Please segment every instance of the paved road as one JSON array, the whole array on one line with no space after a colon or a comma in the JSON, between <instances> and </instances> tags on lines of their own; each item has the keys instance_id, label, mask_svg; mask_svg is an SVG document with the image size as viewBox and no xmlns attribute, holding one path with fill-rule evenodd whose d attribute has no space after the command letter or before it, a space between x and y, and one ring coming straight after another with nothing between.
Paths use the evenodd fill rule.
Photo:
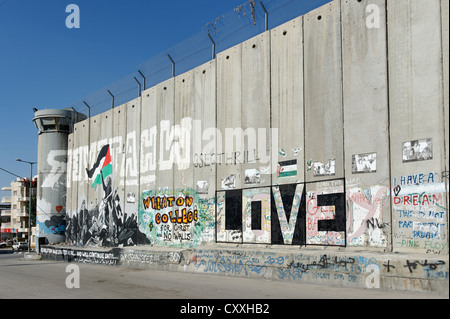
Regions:
<instances>
[{"instance_id":1,"label":"paved road","mask_svg":"<svg viewBox=\"0 0 450 319\"><path fill-rule=\"evenodd\" d=\"M80 275L80 288L67 289L66 282L67 277L75 274L66 272L66 267L72 264L50 261L37 261L25 260L22 253L17 254L0 254L0 298L28 298L39 299L43 298L72 299L124 298L131 299L213 299L331 299L424 299L445 298L445 296L438 296L431 294L392 292L331 287L243 278L235 278L200 274L168 272L149 270L135 270L117 267L85 264L75 264L79 267Z\"/></svg>"}]
</instances>

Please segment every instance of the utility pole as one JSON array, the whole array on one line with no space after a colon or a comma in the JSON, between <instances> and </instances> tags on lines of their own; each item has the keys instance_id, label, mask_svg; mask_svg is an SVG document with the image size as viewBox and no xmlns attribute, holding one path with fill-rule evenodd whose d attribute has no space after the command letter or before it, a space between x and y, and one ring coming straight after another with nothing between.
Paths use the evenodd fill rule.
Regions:
<instances>
[{"instance_id":1,"label":"utility pole","mask_svg":"<svg viewBox=\"0 0 450 319\"><path fill-rule=\"evenodd\" d=\"M38 163L36 162L25 161L20 159L16 159L16 161L30 164L30 171L29 190L29 203L28 222L28 252L30 252L31 240L31 220L32 200L31 191L32 187L32 176L33 168L32 170L33 164L34 164Z\"/></svg>"}]
</instances>

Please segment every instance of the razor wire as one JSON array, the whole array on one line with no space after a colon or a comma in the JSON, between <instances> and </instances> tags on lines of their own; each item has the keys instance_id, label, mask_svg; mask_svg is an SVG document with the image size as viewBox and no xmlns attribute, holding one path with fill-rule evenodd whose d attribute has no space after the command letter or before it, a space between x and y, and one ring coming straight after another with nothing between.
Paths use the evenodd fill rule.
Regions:
<instances>
[{"instance_id":1,"label":"razor wire","mask_svg":"<svg viewBox=\"0 0 450 319\"><path fill-rule=\"evenodd\" d=\"M112 83L84 97L70 105L74 109L91 117L128 102L140 96L141 92L173 77L184 73L214 59L217 54L238 44L313 10L332 1L330 0L250 0L218 17L204 26L199 33L156 55L136 67L135 71L127 76Z\"/></svg>"}]
</instances>

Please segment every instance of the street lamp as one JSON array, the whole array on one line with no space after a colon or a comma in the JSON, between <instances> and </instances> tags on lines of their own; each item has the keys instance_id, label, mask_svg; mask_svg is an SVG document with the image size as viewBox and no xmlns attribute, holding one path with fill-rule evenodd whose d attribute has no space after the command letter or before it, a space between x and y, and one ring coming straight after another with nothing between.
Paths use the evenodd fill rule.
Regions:
<instances>
[{"instance_id":1,"label":"street lamp","mask_svg":"<svg viewBox=\"0 0 450 319\"><path fill-rule=\"evenodd\" d=\"M36 164L36 162L32 162L19 159L16 159L16 161L30 164L30 178L29 197L29 205L28 232L28 252L30 252L31 238L31 217L32 203L31 188L32 180L33 164Z\"/></svg>"}]
</instances>

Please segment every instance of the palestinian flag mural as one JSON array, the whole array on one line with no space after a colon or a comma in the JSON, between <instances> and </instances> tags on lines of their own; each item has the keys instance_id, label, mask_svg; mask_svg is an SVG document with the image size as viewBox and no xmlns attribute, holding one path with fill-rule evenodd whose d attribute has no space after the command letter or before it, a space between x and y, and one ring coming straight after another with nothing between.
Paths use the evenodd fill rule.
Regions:
<instances>
[{"instance_id":1,"label":"palestinian flag mural","mask_svg":"<svg viewBox=\"0 0 450 319\"><path fill-rule=\"evenodd\" d=\"M86 169L88 175L90 179L95 178L91 188L96 188L97 186L102 184L102 175L103 179L112 174L112 167L110 151L110 145L105 145L101 150L99 154L96 162L91 170Z\"/></svg>"},{"instance_id":2,"label":"palestinian flag mural","mask_svg":"<svg viewBox=\"0 0 450 319\"><path fill-rule=\"evenodd\" d=\"M297 163L296 159L291 161L279 162L278 165L278 177L282 178L283 177L287 177L296 176L297 174Z\"/></svg>"}]
</instances>

